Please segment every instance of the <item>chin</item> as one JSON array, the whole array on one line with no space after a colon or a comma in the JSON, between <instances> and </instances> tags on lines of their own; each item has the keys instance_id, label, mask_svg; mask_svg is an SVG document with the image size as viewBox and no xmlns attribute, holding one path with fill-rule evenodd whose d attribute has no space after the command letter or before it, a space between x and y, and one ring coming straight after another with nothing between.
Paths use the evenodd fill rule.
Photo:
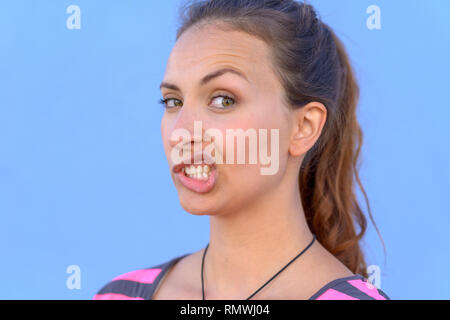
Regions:
<instances>
[{"instance_id":1,"label":"chin","mask_svg":"<svg viewBox=\"0 0 450 320\"><path fill-rule=\"evenodd\" d=\"M215 215L218 211L218 199L214 199L214 197L209 197L208 194L196 194L192 192L187 192L186 190L178 192L180 204L184 210L191 214L200 216L205 215Z\"/></svg>"},{"instance_id":2,"label":"chin","mask_svg":"<svg viewBox=\"0 0 450 320\"><path fill-rule=\"evenodd\" d=\"M179 200L181 205L184 210L192 214L197 215L207 215L211 210L211 206L207 203L210 203L204 197L204 195L196 195L189 192L183 191L179 191Z\"/></svg>"}]
</instances>

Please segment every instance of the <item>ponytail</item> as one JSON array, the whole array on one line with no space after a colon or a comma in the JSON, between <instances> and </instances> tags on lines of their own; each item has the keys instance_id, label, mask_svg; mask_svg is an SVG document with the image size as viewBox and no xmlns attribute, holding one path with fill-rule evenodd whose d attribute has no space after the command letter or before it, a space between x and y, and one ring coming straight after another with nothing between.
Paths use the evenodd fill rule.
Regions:
<instances>
[{"instance_id":1,"label":"ponytail","mask_svg":"<svg viewBox=\"0 0 450 320\"><path fill-rule=\"evenodd\" d=\"M359 205L355 192L355 181L364 196L370 218L380 236L380 234L372 216L368 198L358 174L358 163L363 137L362 131L357 120L356 111L359 95L359 88L347 54L343 44L329 27L323 23L325 30L330 33L335 44L340 65L340 81L335 115L328 127L328 141L318 141L319 147L311 150L299 174L299 179L302 201L309 227L317 236L322 245L343 263L353 272L367 277L365 258L359 244L367 229L366 219ZM359 227L359 232L355 231L354 220Z\"/></svg>"}]
</instances>

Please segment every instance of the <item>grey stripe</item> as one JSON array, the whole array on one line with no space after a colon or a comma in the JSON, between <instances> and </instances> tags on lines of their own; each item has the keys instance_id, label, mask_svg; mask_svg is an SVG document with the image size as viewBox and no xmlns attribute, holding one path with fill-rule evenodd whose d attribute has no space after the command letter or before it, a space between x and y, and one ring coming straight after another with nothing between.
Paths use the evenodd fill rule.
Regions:
<instances>
[{"instance_id":1,"label":"grey stripe","mask_svg":"<svg viewBox=\"0 0 450 320\"><path fill-rule=\"evenodd\" d=\"M129 297L136 297L145 298L153 285L153 284L140 283L135 281L127 280L115 280L106 284L97 294L116 293L125 295Z\"/></svg>"},{"instance_id":2,"label":"grey stripe","mask_svg":"<svg viewBox=\"0 0 450 320\"><path fill-rule=\"evenodd\" d=\"M334 286L333 289L348 295L355 298L362 300L376 300L376 299L368 295L362 291L352 285L346 281L343 281Z\"/></svg>"},{"instance_id":3,"label":"grey stripe","mask_svg":"<svg viewBox=\"0 0 450 320\"><path fill-rule=\"evenodd\" d=\"M337 285L339 285L341 283L346 283L346 281L350 280L354 280L359 279L363 280L365 278L361 275L357 274L352 276L341 278L336 279L330 282L320 289L312 296L308 299L311 300L315 300L321 295L329 289L331 288L335 289Z\"/></svg>"}]
</instances>

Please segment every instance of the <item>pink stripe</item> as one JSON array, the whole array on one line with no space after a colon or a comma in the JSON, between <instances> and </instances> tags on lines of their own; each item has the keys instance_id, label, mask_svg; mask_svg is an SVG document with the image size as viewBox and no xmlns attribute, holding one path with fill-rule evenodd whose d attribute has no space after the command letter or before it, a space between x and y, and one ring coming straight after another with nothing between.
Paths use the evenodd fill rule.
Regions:
<instances>
[{"instance_id":1,"label":"pink stripe","mask_svg":"<svg viewBox=\"0 0 450 320\"><path fill-rule=\"evenodd\" d=\"M334 289L329 289L326 291L315 300L360 300L356 298L343 293Z\"/></svg>"},{"instance_id":2,"label":"pink stripe","mask_svg":"<svg viewBox=\"0 0 450 320\"><path fill-rule=\"evenodd\" d=\"M144 298L138 297L130 297L123 294L113 293L108 293L104 294L96 294L93 298L93 300L144 300Z\"/></svg>"},{"instance_id":3,"label":"pink stripe","mask_svg":"<svg viewBox=\"0 0 450 320\"><path fill-rule=\"evenodd\" d=\"M134 271L129 272L118 276L113 279L112 281L119 280L128 280L137 282L142 283L150 284L154 282L155 279L161 271L163 269L157 268L153 268L155 269L142 269Z\"/></svg>"},{"instance_id":4,"label":"pink stripe","mask_svg":"<svg viewBox=\"0 0 450 320\"><path fill-rule=\"evenodd\" d=\"M361 291L375 299L380 300L386 300L386 298L380 295L377 289L374 285L369 282L365 282L360 279L355 279L357 280L348 280L347 282Z\"/></svg>"}]
</instances>

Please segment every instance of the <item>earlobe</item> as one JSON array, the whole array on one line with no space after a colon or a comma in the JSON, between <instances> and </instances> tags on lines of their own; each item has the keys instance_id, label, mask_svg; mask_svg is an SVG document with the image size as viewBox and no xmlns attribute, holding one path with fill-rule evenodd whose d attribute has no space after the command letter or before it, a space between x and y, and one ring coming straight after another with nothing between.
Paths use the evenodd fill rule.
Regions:
<instances>
[{"instance_id":1,"label":"earlobe","mask_svg":"<svg viewBox=\"0 0 450 320\"><path fill-rule=\"evenodd\" d=\"M296 157L297 157L303 154L302 149L303 151L303 149L299 143L297 141L296 143L292 143L289 148L289 152L291 156Z\"/></svg>"}]
</instances>

